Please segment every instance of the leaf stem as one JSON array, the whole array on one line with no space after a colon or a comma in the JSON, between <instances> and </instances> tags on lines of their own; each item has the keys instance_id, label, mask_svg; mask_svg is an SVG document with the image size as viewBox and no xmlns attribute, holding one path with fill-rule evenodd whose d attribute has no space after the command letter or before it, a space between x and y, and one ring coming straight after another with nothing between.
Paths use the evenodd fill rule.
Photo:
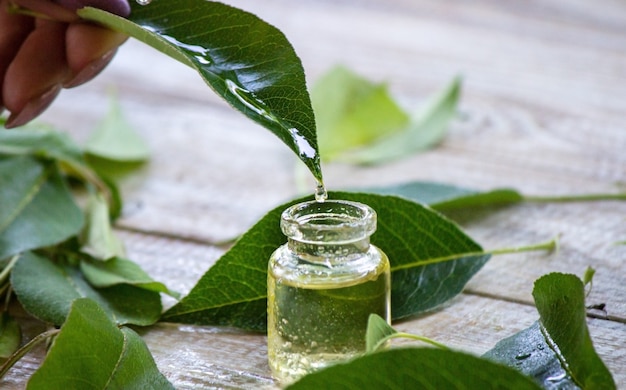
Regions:
<instances>
[{"instance_id":1,"label":"leaf stem","mask_svg":"<svg viewBox=\"0 0 626 390\"><path fill-rule=\"evenodd\" d=\"M534 251L546 251L551 252L558 249L558 238L556 237L551 240L535 244L516 247L496 249L491 250L470 252L456 254L423 260L419 260L415 262L390 267L392 272L405 269L413 268L419 266L431 265L456 260L467 257L472 257L488 255L498 255L518 253Z\"/></svg>"},{"instance_id":2,"label":"leaf stem","mask_svg":"<svg viewBox=\"0 0 626 390\"><path fill-rule=\"evenodd\" d=\"M395 338L404 338L411 339L423 342L444 350L450 350L450 348L445 345L426 337L408 333L401 332L397 332L392 334L388 335L382 339L374 346L373 351L377 351L379 349L388 341Z\"/></svg>"},{"instance_id":3,"label":"leaf stem","mask_svg":"<svg viewBox=\"0 0 626 390\"><path fill-rule=\"evenodd\" d=\"M4 282L10 273L13 267L19 258L21 256L18 254L13 256L6 266L4 267L0 273L0 284Z\"/></svg>"},{"instance_id":4,"label":"leaf stem","mask_svg":"<svg viewBox=\"0 0 626 390\"><path fill-rule=\"evenodd\" d=\"M60 329L53 329L42 333L36 336L31 340L11 355L4 363L0 368L0 379L4 377L11 367L12 367L23 357L35 347L41 343L56 335L60 332Z\"/></svg>"},{"instance_id":5,"label":"leaf stem","mask_svg":"<svg viewBox=\"0 0 626 390\"><path fill-rule=\"evenodd\" d=\"M626 193L600 193L598 194L585 194L575 195L553 196L541 196L523 195L523 200L529 202L541 202L545 203L549 202L553 203L580 202L591 201L614 200L626 200Z\"/></svg>"}]
</instances>

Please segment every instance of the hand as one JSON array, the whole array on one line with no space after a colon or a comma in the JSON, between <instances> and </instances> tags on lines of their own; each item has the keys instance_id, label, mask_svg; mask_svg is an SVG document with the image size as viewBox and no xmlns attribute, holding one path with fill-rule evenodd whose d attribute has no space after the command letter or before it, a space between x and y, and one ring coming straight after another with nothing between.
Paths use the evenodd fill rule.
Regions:
<instances>
[{"instance_id":1,"label":"hand","mask_svg":"<svg viewBox=\"0 0 626 390\"><path fill-rule=\"evenodd\" d=\"M103 27L80 20L75 13L76 9L86 6L93 6L123 16L128 16L131 8L126 0L0 0L0 113L5 107L11 113L5 125L7 129L25 124L39 115L50 105L62 89L78 86L90 80L103 70L113 57L119 47L128 37ZM42 17L36 17L13 11L18 7Z\"/></svg>"}]
</instances>

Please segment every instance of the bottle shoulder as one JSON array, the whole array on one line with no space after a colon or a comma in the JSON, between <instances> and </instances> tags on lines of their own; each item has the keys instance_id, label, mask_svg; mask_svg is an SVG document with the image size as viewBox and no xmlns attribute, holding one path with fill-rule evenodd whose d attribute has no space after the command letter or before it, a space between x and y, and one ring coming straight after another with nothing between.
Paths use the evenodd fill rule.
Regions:
<instances>
[{"instance_id":1,"label":"bottle shoulder","mask_svg":"<svg viewBox=\"0 0 626 390\"><path fill-rule=\"evenodd\" d=\"M344 286L362 283L371 280L376 280L380 275L389 274L389 261L386 255L376 246L372 245L363 253L349 255L339 259L335 256L330 256L325 259L316 258L314 262L290 250L287 245L282 245L271 255L268 267L268 277L273 278L287 284L303 286L305 285L311 288L327 288L333 285Z\"/></svg>"}]
</instances>

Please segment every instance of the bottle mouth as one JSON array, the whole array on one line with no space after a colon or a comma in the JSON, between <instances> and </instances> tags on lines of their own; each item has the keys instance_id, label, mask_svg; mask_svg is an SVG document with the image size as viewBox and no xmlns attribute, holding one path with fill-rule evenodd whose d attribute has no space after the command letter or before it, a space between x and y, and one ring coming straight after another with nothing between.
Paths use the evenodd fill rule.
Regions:
<instances>
[{"instance_id":1,"label":"bottle mouth","mask_svg":"<svg viewBox=\"0 0 626 390\"><path fill-rule=\"evenodd\" d=\"M301 242L316 243L347 243L366 239L376 231L376 212L370 207L361 203L342 200L328 200L323 202L311 201L296 204L286 209L281 216L281 229L287 237Z\"/></svg>"}]
</instances>

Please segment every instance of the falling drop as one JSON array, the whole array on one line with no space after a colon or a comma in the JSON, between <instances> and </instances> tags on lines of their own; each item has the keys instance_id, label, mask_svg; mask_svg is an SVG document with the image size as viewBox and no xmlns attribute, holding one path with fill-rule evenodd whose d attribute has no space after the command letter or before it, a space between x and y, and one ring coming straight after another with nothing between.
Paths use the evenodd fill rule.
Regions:
<instances>
[{"instance_id":1,"label":"falling drop","mask_svg":"<svg viewBox=\"0 0 626 390\"><path fill-rule=\"evenodd\" d=\"M328 195L326 189L324 185L320 183L316 188L315 193L315 200L318 202L323 202L327 199Z\"/></svg>"},{"instance_id":2,"label":"falling drop","mask_svg":"<svg viewBox=\"0 0 626 390\"><path fill-rule=\"evenodd\" d=\"M140 5L144 6L150 4L152 0L136 0L136 2Z\"/></svg>"}]
</instances>

